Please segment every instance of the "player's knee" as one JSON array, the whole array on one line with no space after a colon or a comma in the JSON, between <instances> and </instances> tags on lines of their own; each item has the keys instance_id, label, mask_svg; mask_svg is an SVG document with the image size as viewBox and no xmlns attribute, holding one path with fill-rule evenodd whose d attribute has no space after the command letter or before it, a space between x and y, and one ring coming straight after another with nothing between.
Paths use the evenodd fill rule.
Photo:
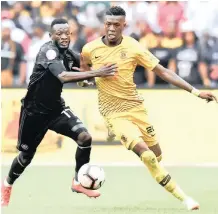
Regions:
<instances>
[{"instance_id":1,"label":"player's knee","mask_svg":"<svg viewBox=\"0 0 218 214\"><path fill-rule=\"evenodd\" d=\"M161 162L162 158L162 154L158 156L157 157L158 162Z\"/></svg>"},{"instance_id":2,"label":"player's knee","mask_svg":"<svg viewBox=\"0 0 218 214\"><path fill-rule=\"evenodd\" d=\"M27 166L30 164L35 154L35 151L34 153L20 152L19 157L18 155L18 160L22 166L26 167Z\"/></svg>"},{"instance_id":3,"label":"player's knee","mask_svg":"<svg viewBox=\"0 0 218 214\"><path fill-rule=\"evenodd\" d=\"M144 152L149 150L149 149L146 143L145 142L142 142L138 143L134 146L132 150L134 150L132 151L140 157L143 152L144 154Z\"/></svg>"},{"instance_id":4,"label":"player's knee","mask_svg":"<svg viewBox=\"0 0 218 214\"><path fill-rule=\"evenodd\" d=\"M77 142L78 144L78 146L83 147L91 147L92 139L92 138L90 134L86 132L83 132L79 134Z\"/></svg>"}]
</instances>

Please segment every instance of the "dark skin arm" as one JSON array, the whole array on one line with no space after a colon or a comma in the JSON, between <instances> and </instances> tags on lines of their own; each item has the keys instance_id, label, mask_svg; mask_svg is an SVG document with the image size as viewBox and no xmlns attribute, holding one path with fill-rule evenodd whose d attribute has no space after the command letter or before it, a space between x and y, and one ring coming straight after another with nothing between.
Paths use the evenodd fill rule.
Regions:
<instances>
[{"instance_id":1,"label":"dark skin arm","mask_svg":"<svg viewBox=\"0 0 218 214\"><path fill-rule=\"evenodd\" d=\"M104 66L97 70L90 71L90 70L86 72L69 72L65 71L61 72L58 76L59 80L64 83L77 81L84 80L95 77L102 77L109 76L113 76L116 70L117 66L113 64L111 65Z\"/></svg>"},{"instance_id":2,"label":"dark skin arm","mask_svg":"<svg viewBox=\"0 0 218 214\"><path fill-rule=\"evenodd\" d=\"M155 75L157 75L161 78L167 82L172 84L176 86L189 92L191 92L193 88L193 86L192 86L187 82L180 77L174 72L166 68L165 68L159 64L152 70L157 74ZM207 102L214 101L218 102L218 101L215 95L214 95L210 92L201 92L199 96L202 100L203 99L207 100Z\"/></svg>"}]
</instances>

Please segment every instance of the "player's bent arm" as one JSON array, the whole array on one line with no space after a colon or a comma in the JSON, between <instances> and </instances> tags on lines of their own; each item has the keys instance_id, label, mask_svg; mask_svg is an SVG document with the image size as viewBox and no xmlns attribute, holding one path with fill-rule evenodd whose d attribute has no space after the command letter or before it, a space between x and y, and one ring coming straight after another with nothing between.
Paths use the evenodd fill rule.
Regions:
<instances>
[{"instance_id":1,"label":"player's bent arm","mask_svg":"<svg viewBox=\"0 0 218 214\"><path fill-rule=\"evenodd\" d=\"M97 71L80 72L72 72L64 71L58 75L59 80L64 83L71 82L76 82L82 80L86 80L86 79L94 77L99 76L99 72Z\"/></svg>"},{"instance_id":2,"label":"player's bent arm","mask_svg":"<svg viewBox=\"0 0 218 214\"><path fill-rule=\"evenodd\" d=\"M201 93L187 82L180 77L174 72L166 68L159 64L153 69L153 70L156 74L157 75L165 81L172 84L189 92L194 93L199 93L199 94L195 94L198 96Z\"/></svg>"}]
</instances>

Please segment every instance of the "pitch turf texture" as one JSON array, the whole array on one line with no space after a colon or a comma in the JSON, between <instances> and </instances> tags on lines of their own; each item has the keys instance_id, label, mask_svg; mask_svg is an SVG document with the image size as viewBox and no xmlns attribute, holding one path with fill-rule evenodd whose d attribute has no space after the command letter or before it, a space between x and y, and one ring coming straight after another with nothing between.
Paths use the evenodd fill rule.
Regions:
<instances>
[{"instance_id":1,"label":"pitch turf texture","mask_svg":"<svg viewBox=\"0 0 218 214\"><path fill-rule=\"evenodd\" d=\"M182 214L189 213L178 201L154 182L146 170L142 167L104 167L106 174L106 181L101 190L102 196L98 199L90 199L83 195L71 192L70 188L73 171L73 167L65 166L32 166L26 170L23 176L19 179L14 187L9 207L2 209L3 214L93 214L174 214ZM201 210L192 212L203 214L218 214L218 168L194 167L167 167L173 177L180 184L182 188L199 201L201 205ZM2 178L7 174L8 167L3 167Z\"/></svg>"}]
</instances>

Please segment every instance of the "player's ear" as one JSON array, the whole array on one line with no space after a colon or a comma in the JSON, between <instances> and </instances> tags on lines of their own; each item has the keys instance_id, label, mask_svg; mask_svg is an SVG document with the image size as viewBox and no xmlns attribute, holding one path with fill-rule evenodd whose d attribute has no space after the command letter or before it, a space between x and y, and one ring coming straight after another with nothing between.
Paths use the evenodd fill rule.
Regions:
<instances>
[{"instance_id":1,"label":"player's ear","mask_svg":"<svg viewBox=\"0 0 218 214\"><path fill-rule=\"evenodd\" d=\"M124 29L126 26L126 22L124 20Z\"/></svg>"}]
</instances>

